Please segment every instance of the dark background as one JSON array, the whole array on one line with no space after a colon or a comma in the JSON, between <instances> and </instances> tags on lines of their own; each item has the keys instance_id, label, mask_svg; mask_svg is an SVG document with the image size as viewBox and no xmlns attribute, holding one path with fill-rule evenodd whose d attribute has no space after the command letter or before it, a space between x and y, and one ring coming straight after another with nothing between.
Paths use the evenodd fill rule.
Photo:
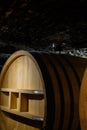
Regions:
<instances>
[{"instance_id":1,"label":"dark background","mask_svg":"<svg viewBox=\"0 0 87 130\"><path fill-rule=\"evenodd\" d=\"M66 51L66 52L70 51L74 49L78 50L80 49L84 56L86 53L86 49L84 53L83 48L87 48L87 4L86 0L35 0L2 0L4 1L0 1L0 66L2 67L7 57L17 50L22 49L29 51L43 51L47 52L51 51L56 53L57 51L61 52L62 51ZM53 44L55 45L53 48Z\"/></svg>"}]
</instances>

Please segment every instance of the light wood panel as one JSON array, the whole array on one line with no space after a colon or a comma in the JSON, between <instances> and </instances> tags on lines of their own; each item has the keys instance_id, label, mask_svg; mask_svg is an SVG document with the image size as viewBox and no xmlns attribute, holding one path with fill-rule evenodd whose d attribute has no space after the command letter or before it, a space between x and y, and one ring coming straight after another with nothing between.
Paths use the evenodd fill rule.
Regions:
<instances>
[{"instance_id":1,"label":"light wood panel","mask_svg":"<svg viewBox=\"0 0 87 130\"><path fill-rule=\"evenodd\" d=\"M3 67L1 74L0 82L1 92L1 103L0 101L1 110L3 111L4 117L6 120L6 122L11 121L10 124L11 125L9 129L8 123L6 126L7 129L12 130L13 130L13 124L17 122L18 128L17 128L18 130L22 129L31 130L39 130L39 128L43 127L44 122L45 106L45 95L44 90L45 92L44 86L44 82L38 65L32 55L25 51L22 51L22 50L15 53L8 59ZM18 116L18 123L16 120L15 122L15 116ZM20 123L20 116L23 123L24 124ZM8 112L10 116L8 116L6 115L9 115L4 113ZM27 120L25 123L24 119ZM20 129L20 124L22 124L21 127ZM32 127L30 126L33 125ZM27 122L27 126L26 124ZM36 127L38 128L35 128Z\"/></svg>"}]
</instances>

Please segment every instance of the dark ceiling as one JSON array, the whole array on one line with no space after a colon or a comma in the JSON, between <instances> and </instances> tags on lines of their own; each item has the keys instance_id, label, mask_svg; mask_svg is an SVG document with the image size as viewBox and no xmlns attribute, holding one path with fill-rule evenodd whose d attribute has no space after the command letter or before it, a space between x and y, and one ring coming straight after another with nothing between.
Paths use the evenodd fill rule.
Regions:
<instances>
[{"instance_id":1,"label":"dark ceiling","mask_svg":"<svg viewBox=\"0 0 87 130\"><path fill-rule=\"evenodd\" d=\"M51 47L52 44L55 43L58 45L60 45L62 49L79 48L87 48L87 4L85 0L77 1L79 0L12 0L3 0L0 4L0 51L1 49L3 53L5 48L7 52L12 51L10 50L15 51L15 47L20 47L27 49L27 47L37 50L46 50Z\"/></svg>"}]
</instances>

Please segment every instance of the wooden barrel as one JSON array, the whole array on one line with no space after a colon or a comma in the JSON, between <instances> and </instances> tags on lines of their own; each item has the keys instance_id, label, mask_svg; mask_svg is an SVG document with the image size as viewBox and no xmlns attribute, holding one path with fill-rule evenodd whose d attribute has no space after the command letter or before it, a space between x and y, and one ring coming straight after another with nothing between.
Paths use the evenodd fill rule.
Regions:
<instances>
[{"instance_id":1,"label":"wooden barrel","mask_svg":"<svg viewBox=\"0 0 87 130\"><path fill-rule=\"evenodd\" d=\"M43 53L45 54L33 53L31 54L25 51L18 51L11 55L11 56L6 62L1 72L0 83L1 90L0 97L0 104L1 112L2 116L5 121L5 125L7 130L61 130L80 130L79 105L79 97L81 81L83 76L83 74L87 65L87 60L78 57L66 55L53 54L49 54Z\"/></svg>"},{"instance_id":2,"label":"wooden barrel","mask_svg":"<svg viewBox=\"0 0 87 130\"><path fill-rule=\"evenodd\" d=\"M79 109L80 115L80 120L81 126L81 130L87 130L87 68L84 73L84 75L82 81L80 92L80 101L79 105L80 111Z\"/></svg>"}]
</instances>

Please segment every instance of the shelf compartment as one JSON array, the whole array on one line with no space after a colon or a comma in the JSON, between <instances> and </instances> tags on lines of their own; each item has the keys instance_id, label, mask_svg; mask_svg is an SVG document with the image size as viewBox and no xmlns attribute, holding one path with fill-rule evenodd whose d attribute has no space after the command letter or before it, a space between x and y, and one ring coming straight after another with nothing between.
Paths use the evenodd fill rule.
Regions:
<instances>
[{"instance_id":1,"label":"shelf compartment","mask_svg":"<svg viewBox=\"0 0 87 130\"><path fill-rule=\"evenodd\" d=\"M21 93L21 97L20 110L22 112L28 112L28 97L29 95L25 93Z\"/></svg>"},{"instance_id":2,"label":"shelf compartment","mask_svg":"<svg viewBox=\"0 0 87 130\"><path fill-rule=\"evenodd\" d=\"M10 105L10 95L9 97L10 93L8 92L3 91L5 92L0 92L0 105L5 106L3 107L8 107L9 109Z\"/></svg>"},{"instance_id":3,"label":"shelf compartment","mask_svg":"<svg viewBox=\"0 0 87 130\"><path fill-rule=\"evenodd\" d=\"M20 109L21 107L20 111L23 112L29 112L27 113L37 116L41 116L39 115L43 116L44 114L44 98L43 94L38 93L40 94L32 94L34 93L31 94L21 93L21 104Z\"/></svg>"},{"instance_id":4,"label":"shelf compartment","mask_svg":"<svg viewBox=\"0 0 87 130\"><path fill-rule=\"evenodd\" d=\"M29 99L28 102L29 102L28 105L28 110L31 115L40 116L44 117L44 98L43 100Z\"/></svg>"},{"instance_id":5,"label":"shelf compartment","mask_svg":"<svg viewBox=\"0 0 87 130\"><path fill-rule=\"evenodd\" d=\"M19 103L20 98L19 93L15 92L11 92L11 98L10 105L10 109L20 110L20 105L19 107L20 101Z\"/></svg>"}]
</instances>

